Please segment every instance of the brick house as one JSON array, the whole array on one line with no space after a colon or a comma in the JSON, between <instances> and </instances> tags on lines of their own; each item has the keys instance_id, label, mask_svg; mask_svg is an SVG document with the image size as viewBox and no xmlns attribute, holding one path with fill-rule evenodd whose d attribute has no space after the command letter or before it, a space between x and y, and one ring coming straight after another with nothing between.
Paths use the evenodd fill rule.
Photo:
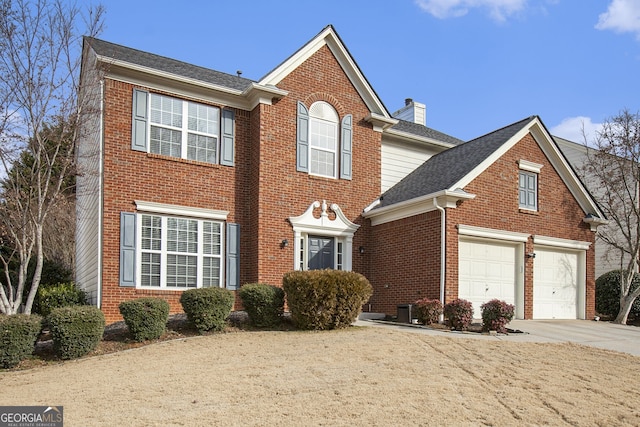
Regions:
<instances>
[{"instance_id":1,"label":"brick house","mask_svg":"<svg viewBox=\"0 0 640 427\"><path fill-rule=\"evenodd\" d=\"M257 82L95 39L85 39L82 76L85 92L92 94L91 116L78 150L76 281L111 322L119 320L118 303L147 295L165 298L178 313L180 292L193 287L220 286L236 291L242 284L257 282L280 284L283 273L295 269L335 268L361 272L370 279L375 292L365 310L395 314L396 306L424 297L450 299L465 297L476 305L495 296L515 304L519 318L584 318L594 315L594 231L603 216L573 172L538 117L532 117L467 143L427 127L424 105L410 100L394 115L388 112L331 25Z\"/></svg>"}]
</instances>

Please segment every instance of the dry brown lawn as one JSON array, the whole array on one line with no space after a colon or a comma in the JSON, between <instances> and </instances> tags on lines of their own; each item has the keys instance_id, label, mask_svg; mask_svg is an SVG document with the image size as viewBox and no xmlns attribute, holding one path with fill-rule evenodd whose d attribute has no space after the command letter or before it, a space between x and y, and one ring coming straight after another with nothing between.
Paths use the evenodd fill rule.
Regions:
<instances>
[{"instance_id":1,"label":"dry brown lawn","mask_svg":"<svg viewBox=\"0 0 640 427\"><path fill-rule=\"evenodd\" d=\"M269 331L227 333L165 341L124 351L20 370L0 373L0 405L63 405L65 426L321 426L362 425L366 426L419 425L573 425L595 426L640 425L640 357L569 344L520 343L427 335L375 327L353 327L345 330L323 332Z\"/></svg>"}]
</instances>

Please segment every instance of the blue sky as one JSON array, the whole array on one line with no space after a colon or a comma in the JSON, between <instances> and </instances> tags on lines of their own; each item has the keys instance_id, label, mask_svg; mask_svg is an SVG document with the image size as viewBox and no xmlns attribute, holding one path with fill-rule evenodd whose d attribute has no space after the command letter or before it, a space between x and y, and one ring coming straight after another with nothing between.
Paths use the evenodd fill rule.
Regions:
<instances>
[{"instance_id":1,"label":"blue sky","mask_svg":"<svg viewBox=\"0 0 640 427\"><path fill-rule=\"evenodd\" d=\"M106 10L105 29L100 38L116 43L229 73L242 69L243 77L258 80L317 34L328 24L333 25L371 85L391 113L403 106L405 97L427 104L427 126L465 140L477 137L532 115L539 115L551 133L582 143L582 126L590 139L601 123L626 108L633 112L640 112L640 0L585 1L581 0L336 0L310 1L303 0L221 1L188 0L102 0Z\"/></svg>"}]
</instances>

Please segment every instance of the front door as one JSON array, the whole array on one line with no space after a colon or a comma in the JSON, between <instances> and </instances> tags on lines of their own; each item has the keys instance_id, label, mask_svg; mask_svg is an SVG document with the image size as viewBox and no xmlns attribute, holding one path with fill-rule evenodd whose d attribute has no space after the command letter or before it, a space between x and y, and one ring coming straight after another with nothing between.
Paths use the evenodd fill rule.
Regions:
<instances>
[{"instance_id":1,"label":"front door","mask_svg":"<svg viewBox=\"0 0 640 427\"><path fill-rule=\"evenodd\" d=\"M308 236L309 256L308 270L329 269L334 269L334 238L314 236Z\"/></svg>"}]
</instances>

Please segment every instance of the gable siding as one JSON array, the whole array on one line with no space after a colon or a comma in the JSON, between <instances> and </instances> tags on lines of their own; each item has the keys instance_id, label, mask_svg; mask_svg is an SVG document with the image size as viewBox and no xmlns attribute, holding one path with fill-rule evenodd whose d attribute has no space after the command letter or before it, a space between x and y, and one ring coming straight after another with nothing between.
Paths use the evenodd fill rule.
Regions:
<instances>
[{"instance_id":1,"label":"gable siding","mask_svg":"<svg viewBox=\"0 0 640 427\"><path fill-rule=\"evenodd\" d=\"M381 149L381 193L383 193L401 180L407 175L438 152L428 147L420 147L404 143L388 141L387 139L383 139Z\"/></svg>"}]
</instances>

